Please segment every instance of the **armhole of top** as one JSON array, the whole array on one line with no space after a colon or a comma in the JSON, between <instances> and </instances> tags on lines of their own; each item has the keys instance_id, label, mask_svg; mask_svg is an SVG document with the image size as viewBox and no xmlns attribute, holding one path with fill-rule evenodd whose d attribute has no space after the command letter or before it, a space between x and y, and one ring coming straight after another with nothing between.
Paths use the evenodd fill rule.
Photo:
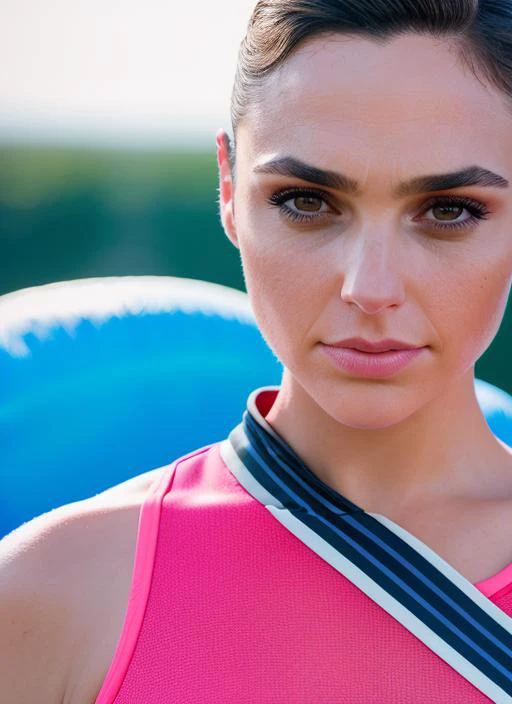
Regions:
<instances>
[{"instance_id":1,"label":"armhole of top","mask_svg":"<svg viewBox=\"0 0 512 704\"><path fill-rule=\"evenodd\" d=\"M143 622L152 579L159 529L162 503L165 496L171 488L178 464L193 457L211 446L210 444L181 457L170 464L150 490L140 509L133 570L129 596L125 617L119 641L111 664L94 704L113 704L128 670Z\"/></svg>"}]
</instances>

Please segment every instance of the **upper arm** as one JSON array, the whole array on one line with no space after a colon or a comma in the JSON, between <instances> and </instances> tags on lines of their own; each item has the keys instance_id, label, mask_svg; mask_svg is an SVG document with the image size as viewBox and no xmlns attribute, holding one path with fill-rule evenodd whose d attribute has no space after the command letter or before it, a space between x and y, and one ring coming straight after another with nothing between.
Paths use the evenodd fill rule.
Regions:
<instances>
[{"instance_id":1,"label":"upper arm","mask_svg":"<svg viewBox=\"0 0 512 704\"><path fill-rule=\"evenodd\" d=\"M74 614L71 603L66 597L65 581L59 571L59 556L67 531L66 509L61 509L37 518L18 528L0 541L0 678L3 701L13 704L60 704L63 700L67 673L72 655L72 634Z\"/></svg>"},{"instance_id":2,"label":"upper arm","mask_svg":"<svg viewBox=\"0 0 512 704\"><path fill-rule=\"evenodd\" d=\"M11 704L58 704L78 701L75 697L76 682L87 681L90 656L100 638L104 640L109 638L107 660L112 657L122 626L130 589L141 502L152 484L163 471L159 468L132 480L129 489L103 492L96 496L59 507L22 525L0 541L0 702ZM101 669L105 663L100 659L99 665L93 661L92 668Z\"/></svg>"}]
</instances>

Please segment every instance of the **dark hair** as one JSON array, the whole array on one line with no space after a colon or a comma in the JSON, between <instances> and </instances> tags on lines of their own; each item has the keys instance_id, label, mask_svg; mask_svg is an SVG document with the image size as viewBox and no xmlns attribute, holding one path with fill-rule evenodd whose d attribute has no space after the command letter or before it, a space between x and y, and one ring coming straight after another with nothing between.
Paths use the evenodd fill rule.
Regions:
<instances>
[{"instance_id":1,"label":"dark hair","mask_svg":"<svg viewBox=\"0 0 512 704\"><path fill-rule=\"evenodd\" d=\"M451 39L459 60L480 80L479 71L487 83L503 92L512 113L512 0L259 0L250 18L246 35L240 45L235 79L231 99L231 116L234 144L228 144L232 171L235 178L236 130L252 103L256 103L264 87L264 79L283 62L300 43L314 36L334 33L369 38L383 45L396 36L412 32Z\"/></svg>"}]
</instances>

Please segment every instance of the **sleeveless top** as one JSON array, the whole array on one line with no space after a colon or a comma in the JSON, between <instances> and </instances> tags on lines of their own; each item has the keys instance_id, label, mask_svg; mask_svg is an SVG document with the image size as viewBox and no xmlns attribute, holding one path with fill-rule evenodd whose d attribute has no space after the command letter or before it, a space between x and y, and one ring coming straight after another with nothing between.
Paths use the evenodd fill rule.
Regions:
<instances>
[{"instance_id":1,"label":"sleeveless top","mask_svg":"<svg viewBox=\"0 0 512 704\"><path fill-rule=\"evenodd\" d=\"M318 554L277 520L270 506L252 496L237 478L244 462L233 451L242 423L224 440L193 451L170 464L141 506L131 589L124 622L113 660L95 704L262 704L386 704L428 702L432 704L474 704L492 701ZM497 574L473 586L505 614L512 617L512 563ZM268 434L270 427L265 420L280 387L263 387L250 394L245 415ZM331 499L358 508L306 470L301 472L305 485L319 487L326 502ZM244 434L247 462L259 452L255 436L250 442ZM278 476L286 489L286 473Z\"/></svg>"}]
</instances>

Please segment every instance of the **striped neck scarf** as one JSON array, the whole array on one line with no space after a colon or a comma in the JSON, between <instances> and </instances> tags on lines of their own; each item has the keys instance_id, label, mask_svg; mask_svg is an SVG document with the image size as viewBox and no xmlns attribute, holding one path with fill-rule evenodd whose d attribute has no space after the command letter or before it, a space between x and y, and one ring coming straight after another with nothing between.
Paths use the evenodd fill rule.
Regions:
<instances>
[{"instance_id":1,"label":"striped neck scarf","mask_svg":"<svg viewBox=\"0 0 512 704\"><path fill-rule=\"evenodd\" d=\"M512 703L512 619L488 599L473 585L436 553L400 526L384 516L367 512L320 480L264 418L274 401L279 387L258 388L250 394L241 421L221 444L221 455L228 468L244 488L270 511L275 518L311 549L355 585L494 702L508 704Z\"/></svg>"}]
</instances>

